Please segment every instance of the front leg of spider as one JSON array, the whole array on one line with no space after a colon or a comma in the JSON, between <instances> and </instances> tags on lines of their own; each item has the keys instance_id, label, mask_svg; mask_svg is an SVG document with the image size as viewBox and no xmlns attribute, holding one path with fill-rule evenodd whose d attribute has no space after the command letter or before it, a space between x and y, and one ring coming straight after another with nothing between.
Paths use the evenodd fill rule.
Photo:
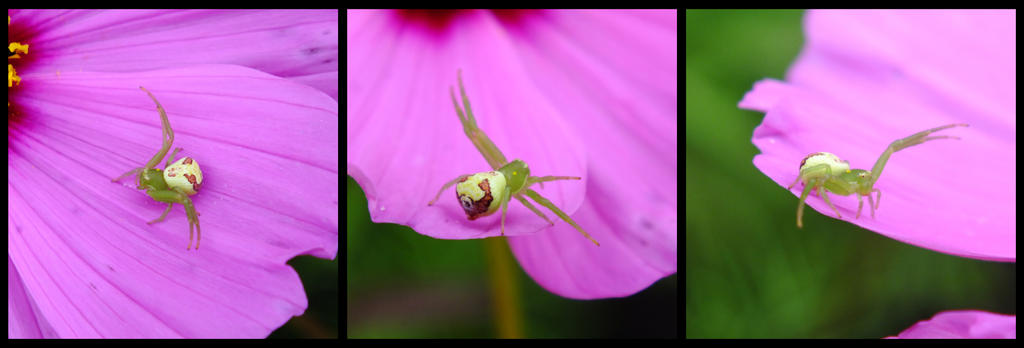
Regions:
<instances>
[{"instance_id":1,"label":"front leg of spider","mask_svg":"<svg viewBox=\"0 0 1024 348\"><path fill-rule=\"evenodd\" d=\"M599 245L589 234L558 207L529 187L533 184L559 180L580 180L580 177L564 176L548 176L540 177L530 176L530 170L525 162L517 159L510 162L482 129L478 128L470 106L468 97L461 79L461 70L458 75L459 86L465 112L460 107L453 89L449 91L464 132L491 167L493 171L461 175L443 185L433 200L428 205L435 203L443 191L457 183L456 196L470 221L501 210L501 235L504 235L504 225L510 200L514 198L550 224L554 224L539 209L527 200L528 197L553 212L576 229L594 244Z\"/></svg>"},{"instance_id":2,"label":"front leg of spider","mask_svg":"<svg viewBox=\"0 0 1024 348\"><path fill-rule=\"evenodd\" d=\"M152 93L140 86L142 90L146 92L154 102L161 117L163 146L143 167L135 168L112 180L115 182L133 174L137 175L137 188L144 191L154 200L169 204L161 216L147 224L163 221L172 208L174 203L180 204L184 207L189 223L190 236L187 250L191 249L194 229L197 250L201 236L201 232L198 218L199 214L189 196L196 194L200 188L203 180L203 176L197 161L190 157L185 157L174 161L175 156L183 149L178 148L168 157L163 170L156 168L172 146L174 138L174 134L165 111Z\"/></svg>"},{"instance_id":3,"label":"front leg of spider","mask_svg":"<svg viewBox=\"0 0 1024 348\"><path fill-rule=\"evenodd\" d=\"M894 141L887 147L876 161L871 171L860 169L850 169L849 163L830 153L822 152L810 154L801 161L799 174L796 179L787 189L791 188L798 182L803 182L805 186L800 198L797 213L797 226L802 227L803 208L808 194L811 190L815 190L836 213L841 218L839 212L829 200L826 191L845 196L856 193L858 201L858 210L855 218L859 218L863 205L862 196L867 196L872 219L880 203L881 191L873 187L892 154L912 146L918 145L928 141L940 139L960 139L955 136L930 136L930 134L953 127L967 127L967 124L950 124L922 131ZM876 199L871 198L872 193L876 193Z\"/></svg>"}]
</instances>

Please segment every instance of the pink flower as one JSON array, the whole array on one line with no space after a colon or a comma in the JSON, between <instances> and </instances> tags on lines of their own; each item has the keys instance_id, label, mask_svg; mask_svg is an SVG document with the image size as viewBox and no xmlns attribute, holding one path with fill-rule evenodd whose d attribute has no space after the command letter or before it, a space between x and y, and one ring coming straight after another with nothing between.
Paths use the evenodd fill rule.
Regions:
<instances>
[{"instance_id":1,"label":"pink flower","mask_svg":"<svg viewBox=\"0 0 1024 348\"><path fill-rule=\"evenodd\" d=\"M9 279L9 338L265 337L292 317L303 313L308 305L301 281L286 261L301 253L334 259L337 252L338 149L337 72L337 11L34 11L10 10L9 40L31 45L27 53L16 65L21 82L9 89L8 145ZM189 224L181 206L176 204L164 221L149 225L167 206L135 188L133 177L114 184L110 180L148 161L161 147L161 122L155 104L139 87L149 89L164 107L175 135L173 147L184 147L179 157L190 156L203 165L202 189L192 197L202 227L201 249L186 251Z\"/></svg>"},{"instance_id":2,"label":"pink flower","mask_svg":"<svg viewBox=\"0 0 1024 348\"><path fill-rule=\"evenodd\" d=\"M1016 82L1015 11L810 11L806 19L808 42L798 61L790 68L785 82L764 79L745 95L739 106L767 112L763 122L754 132L752 141L762 152L753 159L754 165L784 188L798 176L800 160L810 153L827 151L849 162L852 168L869 169L890 142L927 129L953 123L968 123L970 128L951 128L933 136L958 136L960 140L938 139L893 153L875 185L883 197L875 218L871 218L867 206L859 218L855 217L857 198L830 194L831 200L843 215L842 219L899 241L948 254L976 259L1015 262L1016 175L1015 131ZM901 333L899 338L1015 338L1015 317L978 311L944 312ZM821 197L809 196L806 202L821 214L836 217ZM799 197L801 188L799 184L790 192Z\"/></svg>"},{"instance_id":3,"label":"pink flower","mask_svg":"<svg viewBox=\"0 0 1024 348\"><path fill-rule=\"evenodd\" d=\"M349 38L347 170L366 192L372 221L404 224L425 235L445 239L485 238L499 236L500 214L469 221L451 192L444 192L438 205L426 206L443 184L459 175L492 170L463 132L448 92L456 84L456 71L460 68L478 124L509 159L524 159L534 175L582 176L581 181L556 181L533 187L572 217L602 245L596 246L544 208L554 227L513 199L510 204L504 232L520 264L540 285L561 296L584 299L627 296L676 271L677 212L676 21L675 11L571 11L499 12L477 11L433 12L349 11Z\"/></svg>"}]
</instances>

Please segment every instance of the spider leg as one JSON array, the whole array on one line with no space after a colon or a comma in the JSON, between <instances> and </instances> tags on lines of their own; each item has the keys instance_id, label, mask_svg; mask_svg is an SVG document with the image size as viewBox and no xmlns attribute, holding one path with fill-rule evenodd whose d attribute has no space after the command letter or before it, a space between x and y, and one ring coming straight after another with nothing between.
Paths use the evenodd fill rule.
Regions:
<instances>
[{"instance_id":1,"label":"spider leg","mask_svg":"<svg viewBox=\"0 0 1024 348\"><path fill-rule=\"evenodd\" d=\"M513 196L529 209L549 223L549 225L555 225L552 221L535 206L531 203L521 194L517 194Z\"/></svg>"},{"instance_id":2,"label":"spider leg","mask_svg":"<svg viewBox=\"0 0 1024 348\"><path fill-rule=\"evenodd\" d=\"M827 192L824 188L824 185L820 185L819 187L818 185L818 193L823 199L832 209L837 214L837 218L841 218L841 216L837 208L831 203L829 198L828 197Z\"/></svg>"},{"instance_id":3,"label":"spider leg","mask_svg":"<svg viewBox=\"0 0 1024 348\"><path fill-rule=\"evenodd\" d=\"M436 202L440 197L440 196L446 189L455 184L466 178L470 177L473 174L464 174L466 175L461 175L450 181L444 184L442 188L438 192L434 199L427 203L429 207Z\"/></svg>"},{"instance_id":4,"label":"spider leg","mask_svg":"<svg viewBox=\"0 0 1024 348\"><path fill-rule=\"evenodd\" d=\"M869 201L869 203L872 207L871 214L872 218L875 218L875 210L877 210L880 203L880 190L876 189L873 189L872 192L877 192L877 200L873 200L870 194L870 191L867 196Z\"/></svg>"},{"instance_id":5,"label":"spider leg","mask_svg":"<svg viewBox=\"0 0 1024 348\"><path fill-rule=\"evenodd\" d=\"M855 219L859 219L859 215L860 215L862 209L863 203L861 196L862 195L856 194L858 201L858 210L856 214ZM870 195L869 198L870 200Z\"/></svg>"},{"instance_id":6,"label":"spider leg","mask_svg":"<svg viewBox=\"0 0 1024 348\"><path fill-rule=\"evenodd\" d=\"M912 146L921 144L930 140L945 139L960 139L959 137L953 136L927 136L930 134L945 129L959 126L968 127L968 124L949 124L919 132L904 138L893 141L879 157L870 172L872 176L868 187L873 187L873 185L878 179L888 160L893 153Z\"/></svg>"},{"instance_id":7,"label":"spider leg","mask_svg":"<svg viewBox=\"0 0 1024 348\"><path fill-rule=\"evenodd\" d=\"M174 134L164 109L162 107L153 94L140 85L140 89L146 92L155 103L161 117L163 145L156 155L154 155L144 168L146 169L155 168L164 157L170 149L173 143L174 138Z\"/></svg>"},{"instance_id":8,"label":"spider leg","mask_svg":"<svg viewBox=\"0 0 1024 348\"><path fill-rule=\"evenodd\" d=\"M508 205L510 198L509 188L506 184L505 188L505 192L501 204L502 213L501 220L501 235L504 236L504 229L505 221Z\"/></svg>"},{"instance_id":9,"label":"spider leg","mask_svg":"<svg viewBox=\"0 0 1024 348\"><path fill-rule=\"evenodd\" d=\"M472 113L469 100L464 88L464 85L461 79L461 69L458 73L459 88L465 110L464 114L455 96L454 89L450 89L452 100L460 120L463 126L464 132L478 150L484 157L492 168L496 170L508 162L506 158L498 148L489 138L484 131L478 127L475 118Z\"/></svg>"},{"instance_id":10,"label":"spider leg","mask_svg":"<svg viewBox=\"0 0 1024 348\"><path fill-rule=\"evenodd\" d=\"M553 212L576 229L586 237L590 241L599 246L600 244L595 240L565 213L551 202L533 190L528 188L524 188L523 191L526 195L535 201Z\"/></svg>"},{"instance_id":11,"label":"spider leg","mask_svg":"<svg viewBox=\"0 0 1024 348\"><path fill-rule=\"evenodd\" d=\"M797 224L798 228L802 228L802 217L805 203L807 197L814 186L817 182L817 179L813 179L806 183L805 182L805 187L801 194L800 199L798 206L797 213Z\"/></svg>"},{"instance_id":12,"label":"spider leg","mask_svg":"<svg viewBox=\"0 0 1024 348\"><path fill-rule=\"evenodd\" d=\"M534 183L538 183L542 185L541 187L543 188L543 182L555 181L560 180L581 180L581 177L567 176L546 176L540 177L532 176L527 179L526 185L528 186Z\"/></svg>"},{"instance_id":13,"label":"spider leg","mask_svg":"<svg viewBox=\"0 0 1024 348\"><path fill-rule=\"evenodd\" d=\"M790 184L787 188L787 190L789 190L799 182L801 181L801 175L798 175L794 181L794 182Z\"/></svg>"},{"instance_id":14,"label":"spider leg","mask_svg":"<svg viewBox=\"0 0 1024 348\"><path fill-rule=\"evenodd\" d=\"M133 174L137 174L141 172L143 170L142 166L137 168L133 169L112 180L112 182L116 182L119 181L124 178Z\"/></svg>"},{"instance_id":15,"label":"spider leg","mask_svg":"<svg viewBox=\"0 0 1024 348\"><path fill-rule=\"evenodd\" d=\"M196 234L196 250L198 250L201 237L200 224L199 226L198 214L191 200L186 196L181 204L185 207L186 214L188 218L189 222L190 234L189 244L186 250L188 250L191 248L193 227L194 226Z\"/></svg>"},{"instance_id":16,"label":"spider leg","mask_svg":"<svg viewBox=\"0 0 1024 348\"><path fill-rule=\"evenodd\" d=\"M166 163L165 164L165 170L172 162L173 164L174 159L176 156L183 148L180 147L175 149L167 159Z\"/></svg>"},{"instance_id":17,"label":"spider leg","mask_svg":"<svg viewBox=\"0 0 1024 348\"><path fill-rule=\"evenodd\" d=\"M173 203L168 203L168 206L160 217L154 220L147 222L147 224L152 224L154 223L163 221L171 210L173 206Z\"/></svg>"}]
</instances>

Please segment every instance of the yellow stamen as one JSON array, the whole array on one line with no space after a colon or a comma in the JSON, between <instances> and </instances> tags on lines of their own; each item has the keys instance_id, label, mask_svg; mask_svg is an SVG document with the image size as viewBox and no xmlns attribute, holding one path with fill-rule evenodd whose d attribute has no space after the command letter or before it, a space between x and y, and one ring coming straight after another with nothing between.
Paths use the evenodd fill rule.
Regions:
<instances>
[{"instance_id":1,"label":"yellow stamen","mask_svg":"<svg viewBox=\"0 0 1024 348\"><path fill-rule=\"evenodd\" d=\"M22 54L28 55L29 45L16 42L9 42L9 60L22 58ZM9 63L8 66L8 88L13 87L13 85L20 84L21 79L18 75L13 65ZM8 24L10 25L12 17L8 16Z\"/></svg>"}]
</instances>

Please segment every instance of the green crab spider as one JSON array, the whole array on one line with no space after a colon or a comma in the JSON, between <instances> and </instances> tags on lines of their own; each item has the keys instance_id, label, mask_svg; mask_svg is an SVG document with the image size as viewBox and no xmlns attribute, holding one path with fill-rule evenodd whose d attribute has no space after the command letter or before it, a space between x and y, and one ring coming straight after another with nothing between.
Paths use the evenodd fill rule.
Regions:
<instances>
[{"instance_id":1,"label":"green crab spider","mask_svg":"<svg viewBox=\"0 0 1024 348\"><path fill-rule=\"evenodd\" d=\"M580 180L580 177L564 176L547 176L539 177L530 175L530 170L524 161L517 159L510 162L477 124L470 108L470 103L462 82L460 69L457 75L461 95L465 109L464 113L455 97L454 88L449 89L455 109L463 127L464 132L492 168L493 171L461 175L443 185L433 200L429 201L428 206L433 205L444 191L451 186L457 184L456 195L469 220L489 215L501 208L501 235L504 235L505 218L509 201L514 198L552 225L555 225L547 216L525 198L528 197L550 210L581 233L598 247L599 243L565 213L551 202L529 187L533 184L561 180Z\"/></svg>"},{"instance_id":2,"label":"green crab spider","mask_svg":"<svg viewBox=\"0 0 1024 348\"><path fill-rule=\"evenodd\" d=\"M146 92L156 105L161 118L163 144L161 148L143 167L135 168L112 180L116 182L133 174L137 174L137 188L144 191L154 200L168 204L167 208L160 217L146 223L151 224L163 221L175 203L183 204L189 223L190 240L186 250L191 248L194 227L196 234L196 249L198 250L201 235L197 212L192 201L188 196L196 194L200 187L203 179L202 173L197 162L190 157L184 157L172 163L173 159L182 148L176 148L166 161L164 170L155 168L165 156L172 146L174 139L174 134L164 109L151 92L141 86L139 88Z\"/></svg>"},{"instance_id":3,"label":"green crab spider","mask_svg":"<svg viewBox=\"0 0 1024 348\"><path fill-rule=\"evenodd\" d=\"M848 162L831 153L823 152L814 153L807 156L800 162L800 173L794 182L787 187L787 191L799 182L803 182L805 186L800 197L797 212L797 227L802 229L802 216L806 198L811 190L815 190L832 209L837 214L837 218L841 218L839 211L830 201L825 191L844 196L857 193L858 209L856 217L858 219L863 206L862 196L867 196L870 206L872 219L880 203L880 190L873 188L889 158L894 152L932 140L941 139L961 139L955 136L927 136L930 134L945 129L959 126L967 128L968 124L950 124L919 132L904 138L893 141L880 156L876 161L871 171L860 169L851 169ZM877 199L872 199L872 192L877 193Z\"/></svg>"}]
</instances>

